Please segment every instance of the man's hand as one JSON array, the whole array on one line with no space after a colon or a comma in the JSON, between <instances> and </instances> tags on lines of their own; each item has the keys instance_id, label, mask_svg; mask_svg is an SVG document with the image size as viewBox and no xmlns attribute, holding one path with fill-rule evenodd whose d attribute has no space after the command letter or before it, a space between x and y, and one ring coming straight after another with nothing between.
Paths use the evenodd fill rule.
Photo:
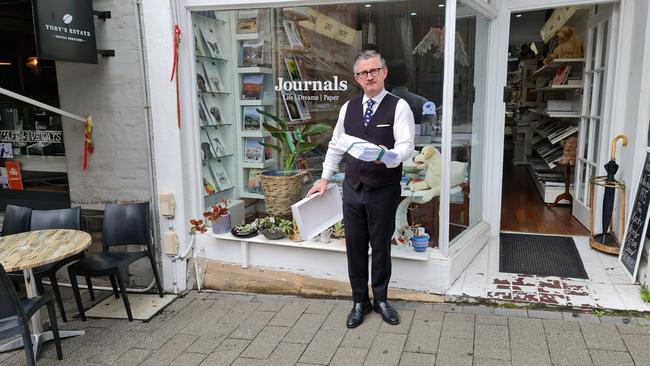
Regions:
<instances>
[{"instance_id":1,"label":"man's hand","mask_svg":"<svg viewBox=\"0 0 650 366\"><path fill-rule=\"evenodd\" d=\"M313 194L317 193L321 196L325 193L329 180L324 178L321 178L314 183L312 187L307 194L307 197L312 195Z\"/></svg>"},{"instance_id":2,"label":"man's hand","mask_svg":"<svg viewBox=\"0 0 650 366\"><path fill-rule=\"evenodd\" d=\"M386 146L382 145L377 145L381 148L385 150L389 150L388 149ZM382 164L384 163L380 160L375 160L374 163L377 164Z\"/></svg>"}]
</instances>

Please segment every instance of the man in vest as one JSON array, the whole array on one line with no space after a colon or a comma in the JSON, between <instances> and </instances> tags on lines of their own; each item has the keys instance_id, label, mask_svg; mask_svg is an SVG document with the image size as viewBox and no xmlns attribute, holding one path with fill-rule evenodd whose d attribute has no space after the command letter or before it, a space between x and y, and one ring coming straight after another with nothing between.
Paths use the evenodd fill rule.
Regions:
<instances>
[{"instance_id":1,"label":"man in vest","mask_svg":"<svg viewBox=\"0 0 650 366\"><path fill-rule=\"evenodd\" d=\"M330 177L337 171L343 156L347 155L345 165L345 179L343 185L343 205L349 277L352 289L354 305L347 319L347 328L353 328L363 323L364 315L373 310L381 314L384 321L394 325L399 323L398 312L387 303L387 293L391 272L391 239L395 226L395 214L401 195L400 179L402 175L401 162L406 161L414 151L414 120L412 112L407 102L387 92L384 88L384 81L388 73L385 61L378 52L369 50L361 53L355 59L353 70L355 79L363 89L364 95L350 100L342 106L323 165L323 174L310 190L308 195L325 192ZM361 161L336 148L337 140L344 133L383 146L399 155L400 163L386 164L379 160L372 162ZM371 280L374 304L370 302L368 292L368 248L369 242L372 249Z\"/></svg>"}]
</instances>

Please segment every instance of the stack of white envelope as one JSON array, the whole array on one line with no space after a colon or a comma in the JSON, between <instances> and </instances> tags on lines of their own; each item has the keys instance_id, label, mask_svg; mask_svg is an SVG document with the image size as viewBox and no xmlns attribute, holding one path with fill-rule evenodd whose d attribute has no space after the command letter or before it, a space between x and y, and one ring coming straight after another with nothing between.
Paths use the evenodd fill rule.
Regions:
<instances>
[{"instance_id":1,"label":"stack of white envelope","mask_svg":"<svg viewBox=\"0 0 650 366\"><path fill-rule=\"evenodd\" d=\"M362 139L345 134L343 134L338 138L336 148L351 155L359 160L370 161L380 160L386 164L394 164L399 162L399 155L393 151L387 150L377 145Z\"/></svg>"}]
</instances>

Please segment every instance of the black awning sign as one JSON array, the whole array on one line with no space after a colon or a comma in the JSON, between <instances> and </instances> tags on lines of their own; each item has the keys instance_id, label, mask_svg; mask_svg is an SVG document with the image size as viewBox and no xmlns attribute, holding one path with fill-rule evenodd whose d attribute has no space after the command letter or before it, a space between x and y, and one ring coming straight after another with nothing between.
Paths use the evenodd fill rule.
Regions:
<instances>
[{"instance_id":1,"label":"black awning sign","mask_svg":"<svg viewBox=\"0 0 650 366\"><path fill-rule=\"evenodd\" d=\"M32 4L37 51L39 58L51 60L61 60L88 63L97 63L97 53L94 24L94 18L91 0L32 0Z\"/></svg>"}]
</instances>

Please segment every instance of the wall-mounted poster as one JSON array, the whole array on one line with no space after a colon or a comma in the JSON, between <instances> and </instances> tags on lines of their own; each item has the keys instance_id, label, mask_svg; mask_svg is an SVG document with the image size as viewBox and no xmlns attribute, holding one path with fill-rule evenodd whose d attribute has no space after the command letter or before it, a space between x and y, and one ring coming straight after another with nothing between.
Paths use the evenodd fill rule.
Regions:
<instances>
[{"instance_id":1,"label":"wall-mounted poster","mask_svg":"<svg viewBox=\"0 0 650 366\"><path fill-rule=\"evenodd\" d=\"M13 148L12 143L0 143L0 158L12 158L14 157L13 152Z\"/></svg>"}]
</instances>

